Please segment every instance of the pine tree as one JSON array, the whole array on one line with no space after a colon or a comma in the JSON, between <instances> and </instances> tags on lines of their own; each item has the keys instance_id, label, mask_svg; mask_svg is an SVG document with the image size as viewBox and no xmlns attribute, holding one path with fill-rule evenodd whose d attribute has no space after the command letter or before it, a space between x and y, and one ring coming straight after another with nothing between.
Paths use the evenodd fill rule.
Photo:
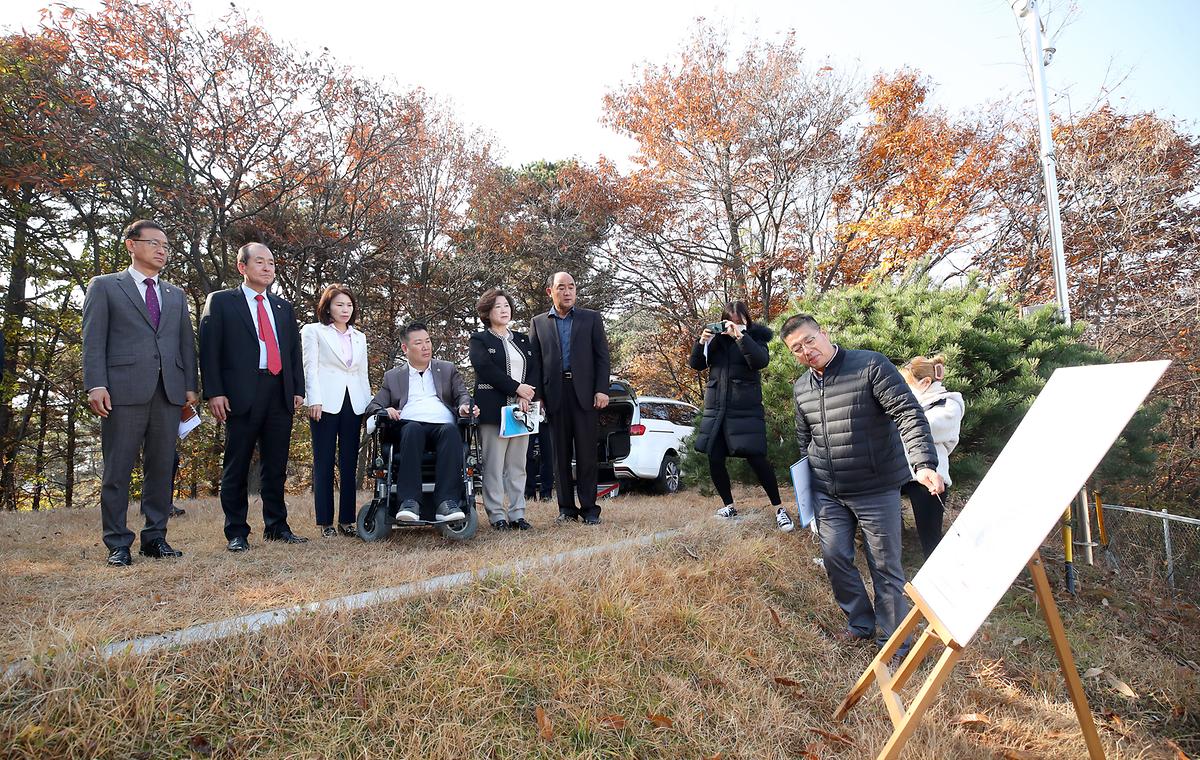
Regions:
<instances>
[{"instance_id":1,"label":"pine tree","mask_svg":"<svg viewBox=\"0 0 1200 760\"><path fill-rule=\"evenodd\" d=\"M946 388L962 393L967 406L958 447L952 456L951 467L956 486L972 487L990 467L1055 368L1108 362L1103 352L1078 341L1084 326L1078 323L1069 329L1047 308L1024 318L1015 303L1001 293L981 286L973 279L958 287L935 288L926 277L901 285L883 282L831 291L815 298L800 298L772 325L777 333L786 317L797 312L812 313L840 347L879 351L899 366L914 356L941 353L947 357ZM763 372L763 396L767 417L769 458L784 483L789 482L787 467L801 457L795 438L792 385L803 372L780 339L772 342L770 364ZM1098 470L1097 478L1109 485L1147 473L1154 459L1150 449L1161 408L1153 403L1138 413ZM704 456L694 456L686 464L687 479L694 483L707 483L707 466ZM743 460L730 459L730 475L741 482L755 482Z\"/></svg>"}]
</instances>

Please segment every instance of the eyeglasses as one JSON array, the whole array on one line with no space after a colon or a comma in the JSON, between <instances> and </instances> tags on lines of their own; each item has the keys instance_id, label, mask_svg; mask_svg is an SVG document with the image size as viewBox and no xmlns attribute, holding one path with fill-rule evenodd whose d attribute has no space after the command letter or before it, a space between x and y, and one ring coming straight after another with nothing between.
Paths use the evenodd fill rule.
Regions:
<instances>
[{"instance_id":1,"label":"eyeglasses","mask_svg":"<svg viewBox=\"0 0 1200 760\"><path fill-rule=\"evenodd\" d=\"M131 241L136 242L147 243L152 247L159 250L166 251L170 250L170 245L168 242L155 239L130 238Z\"/></svg>"}]
</instances>

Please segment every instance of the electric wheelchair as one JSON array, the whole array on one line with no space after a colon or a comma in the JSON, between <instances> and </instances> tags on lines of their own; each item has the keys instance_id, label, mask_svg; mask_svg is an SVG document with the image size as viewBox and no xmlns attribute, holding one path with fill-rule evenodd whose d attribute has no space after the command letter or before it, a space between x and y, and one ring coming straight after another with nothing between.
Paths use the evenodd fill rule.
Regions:
<instances>
[{"instance_id":1,"label":"electric wheelchair","mask_svg":"<svg viewBox=\"0 0 1200 760\"><path fill-rule=\"evenodd\" d=\"M399 520L396 516L400 506L395 480L399 455L399 431L406 422L389 419L386 410L380 410L374 417L374 449L377 453L371 467L375 482L373 499L359 509L357 521L358 536L365 541L372 542L386 539L394 528L413 528L436 527L445 539L460 541L468 540L475 536L479 525L475 494L482 488L482 449L477 417L456 418L464 449L461 496L459 503L465 519L450 521L438 521L434 518L435 458L432 450L424 451L421 468L420 520Z\"/></svg>"}]
</instances>

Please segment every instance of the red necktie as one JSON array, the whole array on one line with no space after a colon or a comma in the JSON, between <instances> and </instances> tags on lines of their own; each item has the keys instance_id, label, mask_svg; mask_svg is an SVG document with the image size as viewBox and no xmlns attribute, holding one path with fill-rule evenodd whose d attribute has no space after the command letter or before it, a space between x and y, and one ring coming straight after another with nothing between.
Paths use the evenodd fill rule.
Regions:
<instances>
[{"instance_id":1,"label":"red necktie","mask_svg":"<svg viewBox=\"0 0 1200 760\"><path fill-rule=\"evenodd\" d=\"M273 375L278 375L282 369L282 363L278 345L275 334L272 329L268 314L264 305L264 296L260 294L255 297L258 303L258 326L259 337L266 343L267 359L267 369Z\"/></svg>"}]
</instances>

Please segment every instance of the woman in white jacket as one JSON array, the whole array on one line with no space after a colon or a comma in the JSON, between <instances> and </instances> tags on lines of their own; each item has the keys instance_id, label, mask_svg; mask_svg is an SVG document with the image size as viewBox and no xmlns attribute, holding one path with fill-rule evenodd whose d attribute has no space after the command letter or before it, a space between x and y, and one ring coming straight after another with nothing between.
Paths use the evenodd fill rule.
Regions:
<instances>
[{"instance_id":1,"label":"woman in white jacket","mask_svg":"<svg viewBox=\"0 0 1200 760\"><path fill-rule=\"evenodd\" d=\"M368 376L367 345L365 335L353 326L357 316L354 296L347 286L336 284L325 287L317 307L318 322L305 325L301 332L306 398L309 413L313 453L313 491L317 523L324 537L336 537L339 529L343 535L355 536L357 468L362 416L372 397ZM337 530L333 526L333 477L335 454L340 477L340 492Z\"/></svg>"},{"instance_id":2,"label":"woman in white jacket","mask_svg":"<svg viewBox=\"0 0 1200 760\"><path fill-rule=\"evenodd\" d=\"M945 482L946 490L940 496L930 494L927 488L913 480L902 487L902 494L907 496L912 505L916 526L924 554L928 558L941 540L944 512L943 499L952 484L948 464L948 456L957 446L965 405L960 393L948 391L942 383L945 373L945 356L938 355L930 357L917 356L904 365L900 370L923 409L931 429L938 458L937 471Z\"/></svg>"}]
</instances>

